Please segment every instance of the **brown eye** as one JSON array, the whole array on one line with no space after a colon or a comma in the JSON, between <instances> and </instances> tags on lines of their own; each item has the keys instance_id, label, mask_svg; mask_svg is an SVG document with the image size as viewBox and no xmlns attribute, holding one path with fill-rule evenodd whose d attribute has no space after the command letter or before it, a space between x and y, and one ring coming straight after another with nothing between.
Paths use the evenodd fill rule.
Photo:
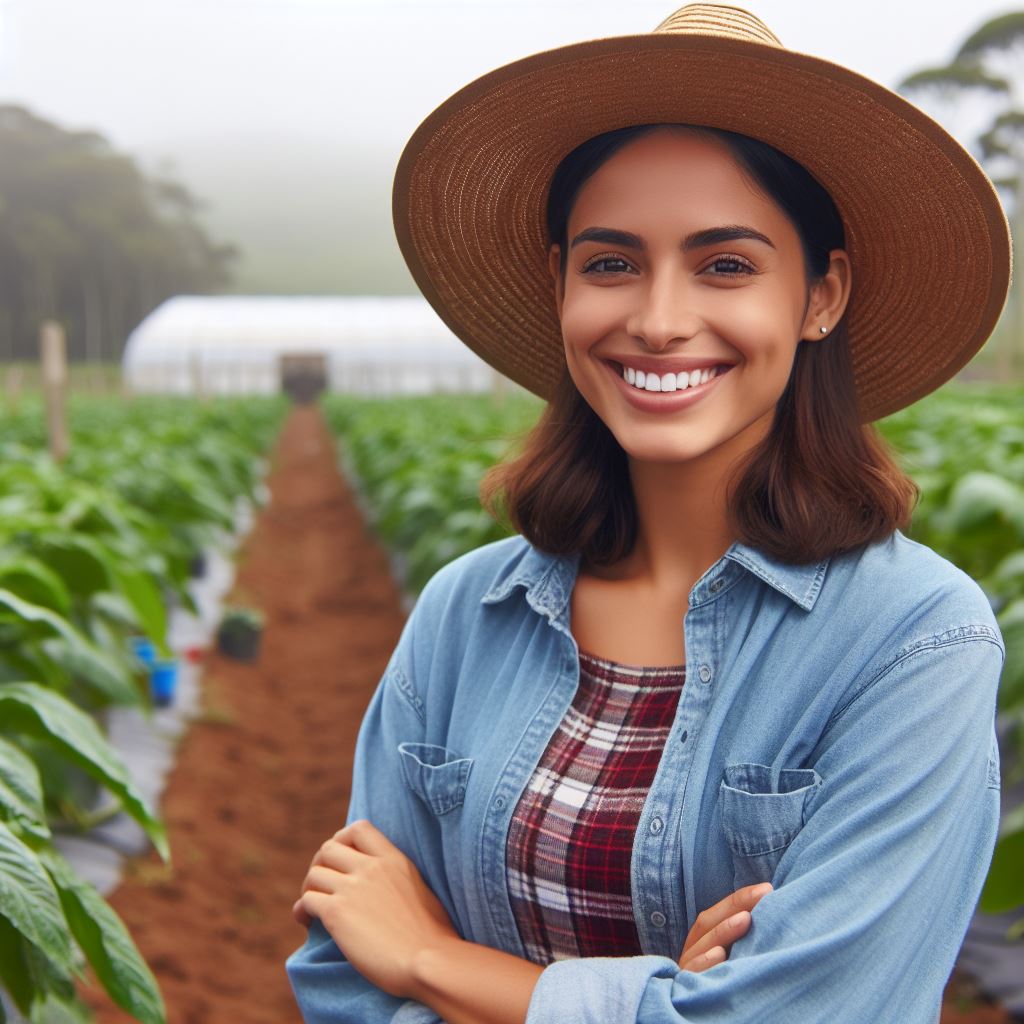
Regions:
<instances>
[{"instance_id":1,"label":"brown eye","mask_svg":"<svg viewBox=\"0 0 1024 1024\"><path fill-rule=\"evenodd\" d=\"M609 255L599 255L588 260L584 265L581 272L601 274L606 273L620 273L624 270L628 271L631 266L621 257Z\"/></svg>"},{"instance_id":2,"label":"brown eye","mask_svg":"<svg viewBox=\"0 0 1024 1024\"><path fill-rule=\"evenodd\" d=\"M712 276L739 276L743 274L755 273L756 271L752 264L740 257L731 255L717 257L709 267L717 267L721 265L734 268L723 273L718 273Z\"/></svg>"}]
</instances>

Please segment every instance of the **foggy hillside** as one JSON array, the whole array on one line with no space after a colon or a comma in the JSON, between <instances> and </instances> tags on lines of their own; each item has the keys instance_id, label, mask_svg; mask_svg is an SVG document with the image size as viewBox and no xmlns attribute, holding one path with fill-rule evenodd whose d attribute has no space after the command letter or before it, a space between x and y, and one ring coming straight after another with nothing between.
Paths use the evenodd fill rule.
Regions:
<instances>
[{"instance_id":1,"label":"foggy hillside","mask_svg":"<svg viewBox=\"0 0 1024 1024\"><path fill-rule=\"evenodd\" d=\"M201 217L211 236L237 244L242 251L237 267L236 293L317 294L410 294L418 291L401 257L391 226L390 191L396 156L382 151L346 155L337 143L296 143L294 139L239 140L228 137L167 140L159 152L140 150L140 162L148 169L165 169L208 204ZM167 153L174 153L173 162L167 163Z\"/></svg>"}]
</instances>

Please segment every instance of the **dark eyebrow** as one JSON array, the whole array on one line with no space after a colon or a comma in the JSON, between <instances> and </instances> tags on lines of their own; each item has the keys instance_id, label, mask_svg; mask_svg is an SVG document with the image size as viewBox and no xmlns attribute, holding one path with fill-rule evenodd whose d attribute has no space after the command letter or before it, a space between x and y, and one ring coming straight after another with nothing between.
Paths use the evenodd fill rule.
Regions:
<instances>
[{"instance_id":1,"label":"dark eyebrow","mask_svg":"<svg viewBox=\"0 0 1024 1024\"><path fill-rule=\"evenodd\" d=\"M744 239L759 241L775 249L770 239L762 233L743 225L729 225L704 229L692 233L685 238L681 247L683 252L688 252L694 249L720 243ZM572 239L570 248L587 241L591 241L644 250L646 245L640 237L632 233L610 228L592 227L584 230Z\"/></svg>"}]
</instances>

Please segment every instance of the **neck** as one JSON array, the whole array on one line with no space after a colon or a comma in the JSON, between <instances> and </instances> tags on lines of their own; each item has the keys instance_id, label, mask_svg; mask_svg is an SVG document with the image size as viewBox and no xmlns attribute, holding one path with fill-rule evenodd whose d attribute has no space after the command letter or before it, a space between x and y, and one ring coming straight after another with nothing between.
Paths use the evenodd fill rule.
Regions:
<instances>
[{"instance_id":1,"label":"neck","mask_svg":"<svg viewBox=\"0 0 1024 1024\"><path fill-rule=\"evenodd\" d=\"M728 525L724 478L710 467L696 463L666 464L640 462L630 459L630 473L637 507L639 528L636 545L623 566L630 576L645 578L653 589L667 593L688 594L694 582L725 553L734 538Z\"/></svg>"}]
</instances>

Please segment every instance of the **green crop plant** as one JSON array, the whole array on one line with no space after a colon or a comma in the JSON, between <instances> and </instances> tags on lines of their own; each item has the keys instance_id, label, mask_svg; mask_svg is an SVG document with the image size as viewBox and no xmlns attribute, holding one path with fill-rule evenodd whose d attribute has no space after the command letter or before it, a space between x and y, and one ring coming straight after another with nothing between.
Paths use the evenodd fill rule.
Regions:
<instances>
[{"instance_id":1,"label":"green crop plant","mask_svg":"<svg viewBox=\"0 0 1024 1024\"><path fill-rule=\"evenodd\" d=\"M110 705L135 706L150 714L150 692L126 646L129 635L145 635L167 655L167 604L171 599L195 610L187 587L190 560L222 531L234 529L236 500L257 498L266 450L279 428L287 403L277 399L238 399L201 403L180 399L75 398L70 405L71 453L59 466L47 455L41 405L23 401L17 415L0 416L0 751L0 986L20 1012L36 1022L87 1017L74 987L87 962L112 999L144 1024L164 1022L165 1012L157 984L116 912L61 856L53 842L54 831L88 826L95 789L102 788L143 828L166 863L170 852L161 821L139 796L125 766L102 734L100 713Z\"/></svg>"}]
</instances>

